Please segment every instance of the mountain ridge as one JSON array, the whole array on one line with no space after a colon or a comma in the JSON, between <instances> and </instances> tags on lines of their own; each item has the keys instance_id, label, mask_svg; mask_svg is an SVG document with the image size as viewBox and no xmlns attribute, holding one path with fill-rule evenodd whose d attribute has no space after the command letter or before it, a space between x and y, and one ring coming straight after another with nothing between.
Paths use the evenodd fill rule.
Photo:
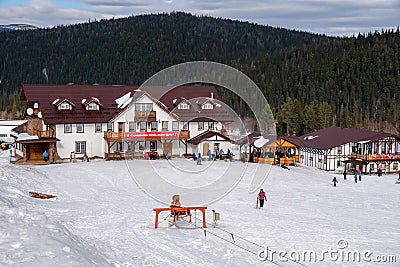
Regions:
<instances>
[{"instance_id":1,"label":"mountain ridge","mask_svg":"<svg viewBox=\"0 0 400 267\"><path fill-rule=\"evenodd\" d=\"M377 32L351 37L334 37L262 25L234 20L193 15L181 12L133 16L124 18L94 21L66 26L60 25L50 29L4 32L0 34L0 41L3 45L0 56L3 60L0 70L2 97L0 103L0 109L12 114L12 106L23 83L86 84L114 84L139 85L152 75L165 68L183 62L205 60L227 64L245 73L256 83L269 100L280 125L279 132L300 134L309 128L316 129L329 125L352 126L380 129L384 122L400 129L398 110L400 106L398 102L400 79L400 31ZM220 92L223 99L241 116L252 116L243 101L228 92ZM317 125L310 126L310 122L317 121L315 113L321 113L318 109L329 110ZM22 104L16 101L17 110L23 110ZM295 123L289 120L300 121Z\"/></svg>"}]
</instances>

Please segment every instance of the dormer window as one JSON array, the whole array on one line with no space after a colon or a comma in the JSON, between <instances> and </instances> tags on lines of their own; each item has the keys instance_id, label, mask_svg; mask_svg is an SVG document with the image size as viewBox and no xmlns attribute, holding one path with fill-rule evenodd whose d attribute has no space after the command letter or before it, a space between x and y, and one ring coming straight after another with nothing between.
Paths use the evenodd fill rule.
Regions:
<instances>
[{"instance_id":1,"label":"dormer window","mask_svg":"<svg viewBox=\"0 0 400 267\"><path fill-rule=\"evenodd\" d=\"M59 106L59 110L72 110L72 105L66 101L62 102Z\"/></svg>"},{"instance_id":2,"label":"dormer window","mask_svg":"<svg viewBox=\"0 0 400 267\"><path fill-rule=\"evenodd\" d=\"M67 99L62 100L61 102L59 98L55 100L51 103L56 106L58 110L72 110L72 109L74 105L72 102Z\"/></svg>"},{"instance_id":3,"label":"dormer window","mask_svg":"<svg viewBox=\"0 0 400 267\"><path fill-rule=\"evenodd\" d=\"M178 106L178 109L184 109L182 110L187 109L185 110L189 109L190 109L190 108L189 104L185 102L181 102Z\"/></svg>"},{"instance_id":4,"label":"dormer window","mask_svg":"<svg viewBox=\"0 0 400 267\"><path fill-rule=\"evenodd\" d=\"M202 105L202 109L204 109L209 110L214 108L212 107L214 107L212 103L208 102L207 102Z\"/></svg>"},{"instance_id":5,"label":"dormer window","mask_svg":"<svg viewBox=\"0 0 400 267\"><path fill-rule=\"evenodd\" d=\"M38 109L39 107L39 103L37 102L35 102L33 106L34 109Z\"/></svg>"},{"instance_id":6,"label":"dormer window","mask_svg":"<svg viewBox=\"0 0 400 267\"><path fill-rule=\"evenodd\" d=\"M98 105L94 102L92 102L88 104L86 108L88 110L99 110L99 105Z\"/></svg>"},{"instance_id":7,"label":"dormer window","mask_svg":"<svg viewBox=\"0 0 400 267\"><path fill-rule=\"evenodd\" d=\"M81 104L85 107L86 110L100 110L100 108L102 105L99 100L99 99L95 97L91 97L90 99L84 98L81 100Z\"/></svg>"}]
</instances>

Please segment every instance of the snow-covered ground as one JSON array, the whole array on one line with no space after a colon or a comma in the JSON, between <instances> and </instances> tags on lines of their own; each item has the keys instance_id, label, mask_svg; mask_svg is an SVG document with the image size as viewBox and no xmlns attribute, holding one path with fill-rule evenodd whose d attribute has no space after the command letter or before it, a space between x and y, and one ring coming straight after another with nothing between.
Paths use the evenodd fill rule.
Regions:
<instances>
[{"instance_id":1,"label":"snow-covered ground","mask_svg":"<svg viewBox=\"0 0 400 267\"><path fill-rule=\"evenodd\" d=\"M192 223L181 221L170 227L168 213L160 213L160 228L154 229L154 208L163 206L138 188L130 173L145 173L145 161L133 161L134 166L129 169L124 161L98 161L59 164L40 166L14 165L9 164L9 152L0 153L0 266L366 266L382 265L376 260L397 261L396 263L384 263L390 266L400 266L400 184L395 184L397 175L365 176L357 185L351 177L345 181L338 175L339 184L336 188L330 183L334 174L309 168L299 167L286 170L273 165L270 174L262 186L267 195L268 201L263 209L256 209L256 194L247 193L256 164L249 164L242 179L236 188L222 199L208 206L207 219L211 224L212 208L221 214L221 219L214 228L201 229L201 213L192 214ZM152 161L155 169L174 178L174 183L186 179L185 185L198 185L198 179L190 180L190 176L179 176L166 160ZM208 167L216 172L226 169L227 165L236 172L242 172L245 164L238 162L231 163L218 161ZM57 199L36 199L29 196L29 190L57 195ZM178 165L195 170L208 165L198 166L192 161L181 159L173 159ZM297 262L290 261L307 253L318 257ZM264 261L264 247L269 247L268 260ZM185 206L185 197L180 200Z\"/></svg>"}]
</instances>

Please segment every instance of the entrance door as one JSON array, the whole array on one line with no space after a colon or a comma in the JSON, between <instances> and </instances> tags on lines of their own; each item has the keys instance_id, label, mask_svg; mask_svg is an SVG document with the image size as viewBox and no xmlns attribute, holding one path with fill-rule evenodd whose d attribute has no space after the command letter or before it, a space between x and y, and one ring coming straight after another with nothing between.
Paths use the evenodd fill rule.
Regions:
<instances>
[{"instance_id":1,"label":"entrance door","mask_svg":"<svg viewBox=\"0 0 400 267\"><path fill-rule=\"evenodd\" d=\"M124 128L124 124L123 122L119 122L118 125L118 137L121 138L123 137Z\"/></svg>"},{"instance_id":2,"label":"entrance door","mask_svg":"<svg viewBox=\"0 0 400 267\"><path fill-rule=\"evenodd\" d=\"M203 156L207 156L207 155L209 148L209 143L203 143Z\"/></svg>"},{"instance_id":3,"label":"entrance door","mask_svg":"<svg viewBox=\"0 0 400 267\"><path fill-rule=\"evenodd\" d=\"M172 155L172 143L170 142L165 142L167 143L163 143L163 151L165 156L168 152L171 157Z\"/></svg>"},{"instance_id":4,"label":"entrance door","mask_svg":"<svg viewBox=\"0 0 400 267\"><path fill-rule=\"evenodd\" d=\"M30 144L29 149L29 159L27 160L41 160L43 159L42 154L43 153L42 149L42 145L40 144Z\"/></svg>"}]
</instances>

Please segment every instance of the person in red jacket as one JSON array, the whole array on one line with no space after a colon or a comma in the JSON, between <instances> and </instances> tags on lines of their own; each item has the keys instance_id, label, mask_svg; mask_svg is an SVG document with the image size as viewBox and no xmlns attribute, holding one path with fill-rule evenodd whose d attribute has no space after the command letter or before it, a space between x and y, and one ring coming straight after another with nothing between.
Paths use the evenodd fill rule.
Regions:
<instances>
[{"instance_id":1,"label":"person in red jacket","mask_svg":"<svg viewBox=\"0 0 400 267\"><path fill-rule=\"evenodd\" d=\"M260 189L260 191L258 195L259 207L262 208L263 208L264 202L264 200L267 201L266 195L264 191L262 190L264 189Z\"/></svg>"}]
</instances>

